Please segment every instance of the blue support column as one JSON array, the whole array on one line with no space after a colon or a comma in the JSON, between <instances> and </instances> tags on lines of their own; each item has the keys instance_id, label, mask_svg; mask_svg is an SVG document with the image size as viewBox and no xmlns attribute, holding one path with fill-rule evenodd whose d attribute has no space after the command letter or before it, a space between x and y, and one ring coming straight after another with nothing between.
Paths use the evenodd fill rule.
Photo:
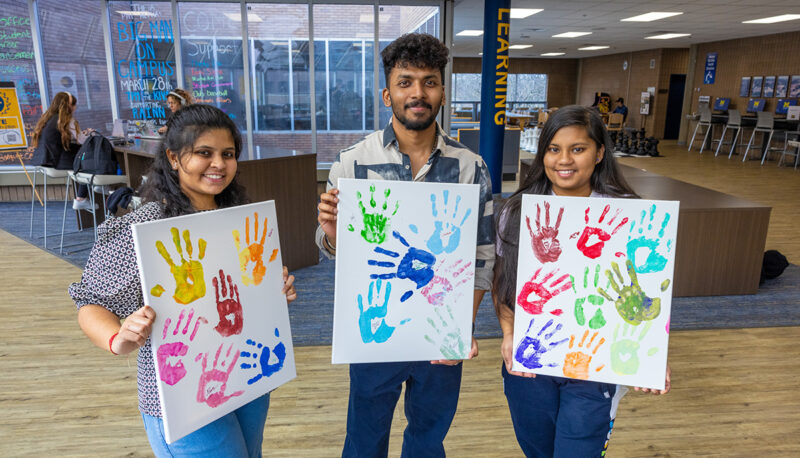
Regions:
<instances>
[{"instance_id":1,"label":"blue support column","mask_svg":"<svg viewBox=\"0 0 800 458\"><path fill-rule=\"evenodd\" d=\"M480 153L489 168L493 194L500 194L502 187L502 159L508 79L509 59L508 55L510 26L510 0L486 0L484 11L484 31L481 96L480 141L479 145Z\"/></svg>"}]
</instances>

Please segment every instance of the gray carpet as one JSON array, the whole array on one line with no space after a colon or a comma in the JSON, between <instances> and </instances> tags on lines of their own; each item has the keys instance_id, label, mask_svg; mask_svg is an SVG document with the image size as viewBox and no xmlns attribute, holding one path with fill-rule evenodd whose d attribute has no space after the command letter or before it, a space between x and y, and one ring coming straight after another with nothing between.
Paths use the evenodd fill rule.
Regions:
<instances>
[{"instance_id":1,"label":"gray carpet","mask_svg":"<svg viewBox=\"0 0 800 458\"><path fill-rule=\"evenodd\" d=\"M767 281L755 295L675 298L672 307L671 330L681 330L783 326L800 326L800 266L790 265L780 278ZM298 298L290 307L292 331L295 345L327 345L331 343L332 327L334 273L334 262L323 258L320 264L295 271ZM69 210L67 214L65 244L65 254L59 255L58 248L64 201L48 203L48 251L82 268L85 264L94 237L91 228L78 233L76 221ZM29 239L30 203L0 203L0 228L38 247L43 247L42 230L42 209L37 207L35 215L34 240ZM501 333L489 294L480 306L475 337L499 337Z\"/></svg>"}]
</instances>

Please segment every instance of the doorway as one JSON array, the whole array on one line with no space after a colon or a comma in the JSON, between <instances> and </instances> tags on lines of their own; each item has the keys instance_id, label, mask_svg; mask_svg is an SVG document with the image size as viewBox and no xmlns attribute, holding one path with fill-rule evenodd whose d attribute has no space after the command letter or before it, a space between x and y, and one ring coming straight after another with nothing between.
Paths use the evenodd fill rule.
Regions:
<instances>
[{"instance_id":1,"label":"doorway","mask_svg":"<svg viewBox=\"0 0 800 458\"><path fill-rule=\"evenodd\" d=\"M671 74L670 79L667 105L664 135L663 139L677 139L679 135L681 120L681 116L686 80L686 74Z\"/></svg>"}]
</instances>

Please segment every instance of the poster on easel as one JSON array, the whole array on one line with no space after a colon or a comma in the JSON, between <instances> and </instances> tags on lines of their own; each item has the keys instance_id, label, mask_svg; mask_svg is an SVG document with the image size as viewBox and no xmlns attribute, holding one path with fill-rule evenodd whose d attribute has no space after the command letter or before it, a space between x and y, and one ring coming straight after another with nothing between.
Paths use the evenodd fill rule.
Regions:
<instances>
[{"instance_id":1,"label":"poster on easel","mask_svg":"<svg viewBox=\"0 0 800 458\"><path fill-rule=\"evenodd\" d=\"M15 85L13 82L0 82L0 150L7 149L18 149L27 147L27 139L25 133L24 123Z\"/></svg>"}]
</instances>

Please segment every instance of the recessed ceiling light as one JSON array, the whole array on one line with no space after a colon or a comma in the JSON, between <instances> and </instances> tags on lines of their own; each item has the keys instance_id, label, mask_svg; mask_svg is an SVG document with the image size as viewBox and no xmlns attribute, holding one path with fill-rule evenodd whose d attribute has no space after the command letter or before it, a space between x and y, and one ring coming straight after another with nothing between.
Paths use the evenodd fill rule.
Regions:
<instances>
[{"instance_id":1,"label":"recessed ceiling light","mask_svg":"<svg viewBox=\"0 0 800 458\"><path fill-rule=\"evenodd\" d=\"M511 19L519 19L526 18L532 15L544 11L541 9L517 8L511 8L510 15Z\"/></svg>"},{"instance_id":2,"label":"recessed ceiling light","mask_svg":"<svg viewBox=\"0 0 800 458\"><path fill-rule=\"evenodd\" d=\"M589 51L607 49L611 47L609 46L585 46L587 47L578 48L578 50L585 51Z\"/></svg>"},{"instance_id":3,"label":"recessed ceiling light","mask_svg":"<svg viewBox=\"0 0 800 458\"><path fill-rule=\"evenodd\" d=\"M764 18L758 19L753 20L743 21L743 23L770 24L780 22L795 20L800 19L800 14L786 14L784 15Z\"/></svg>"},{"instance_id":4,"label":"recessed ceiling light","mask_svg":"<svg viewBox=\"0 0 800 458\"><path fill-rule=\"evenodd\" d=\"M551 52L549 53L544 53L540 55L542 56L560 56L566 54L562 52Z\"/></svg>"},{"instance_id":5,"label":"recessed ceiling light","mask_svg":"<svg viewBox=\"0 0 800 458\"><path fill-rule=\"evenodd\" d=\"M248 13L247 18L248 22L264 22L257 14L253 13ZM237 22L241 22L241 15L238 13L225 13L225 16L231 20Z\"/></svg>"},{"instance_id":6,"label":"recessed ceiling light","mask_svg":"<svg viewBox=\"0 0 800 458\"><path fill-rule=\"evenodd\" d=\"M512 45L508 48L511 49L525 49L529 48L533 46L532 44L525 44L521 45Z\"/></svg>"},{"instance_id":7,"label":"recessed ceiling light","mask_svg":"<svg viewBox=\"0 0 800 458\"><path fill-rule=\"evenodd\" d=\"M551 37L558 38L573 38L588 35L592 33L593 32L567 32L555 35Z\"/></svg>"},{"instance_id":8,"label":"recessed ceiling light","mask_svg":"<svg viewBox=\"0 0 800 458\"><path fill-rule=\"evenodd\" d=\"M640 15L623 19L620 21L643 22L649 22L666 18L683 14L682 12L651 12L644 14Z\"/></svg>"},{"instance_id":9,"label":"recessed ceiling light","mask_svg":"<svg viewBox=\"0 0 800 458\"><path fill-rule=\"evenodd\" d=\"M459 36L482 36L484 32L482 31L484 30L472 30L466 29L468 30L463 30L455 35Z\"/></svg>"},{"instance_id":10,"label":"recessed ceiling light","mask_svg":"<svg viewBox=\"0 0 800 458\"><path fill-rule=\"evenodd\" d=\"M662 34L645 37L645 39L670 39L690 36L692 35L688 33L666 33Z\"/></svg>"}]
</instances>

